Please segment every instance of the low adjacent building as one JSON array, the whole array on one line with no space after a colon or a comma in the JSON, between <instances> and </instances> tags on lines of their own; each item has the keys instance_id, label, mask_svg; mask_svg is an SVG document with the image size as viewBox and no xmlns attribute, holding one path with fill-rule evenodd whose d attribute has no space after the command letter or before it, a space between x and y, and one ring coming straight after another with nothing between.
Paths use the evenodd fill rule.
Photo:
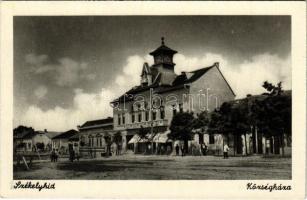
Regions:
<instances>
[{"instance_id":1,"label":"low adjacent building","mask_svg":"<svg viewBox=\"0 0 307 200\"><path fill-rule=\"evenodd\" d=\"M52 149L58 150L59 154L68 154L69 152L70 144L72 148L73 146L72 142L70 142L70 138L74 137L74 136L78 135L78 131L71 129L71 130L64 132L52 138Z\"/></svg>"},{"instance_id":2,"label":"low adjacent building","mask_svg":"<svg viewBox=\"0 0 307 200\"><path fill-rule=\"evenodd\" d=\"M109 117L108 118L89 121L86 122L82 125L78 127L80 134L80 152L81 156L98 157L100 157L106 154L108 146L107 143L111 141L113 136L115 132L113 129L113 118Z\"/></svg>"},{"instance_id":3,"label":"low adjacent building","mask_svg":"<svg viewBox=\"0 0 307 200\"><path fill-rule=\"evenodd\" d=\"M53 137L59 134L59 132L49 132L45 129L44 131L30 131L30 129L26 130L25 130L18 134L14 134L14 148L19 151L24 151L29 152L34 151L32 152L40 151L44 151L48 152L51 151L52 142L51 142Z\"/></svg>"}]
</instances>

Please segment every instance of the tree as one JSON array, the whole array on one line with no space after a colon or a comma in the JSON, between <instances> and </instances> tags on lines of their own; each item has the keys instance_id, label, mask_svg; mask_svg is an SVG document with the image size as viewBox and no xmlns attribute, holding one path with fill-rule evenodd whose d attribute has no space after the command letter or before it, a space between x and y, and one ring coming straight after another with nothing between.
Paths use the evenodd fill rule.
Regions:
<instances>
[{"instance_id":1,"label":"tree","mask_svg":"<svg viewBox=\"0 0 307 200\"><path fill-rule=\"evenodd\" d=\"M226 102L222 104L219 110L215 110L215 111L211 113L211 119L209 123L208 130L209 134L220 133L227 137L227 142L229 142L229 134L233 134L236 139L234 140L236 141L238 136L244 135L245 137L245 146L246 144L246 133L249 129L249 127L247 117L247 106L246 102L239 101L238 103L230 102ZM247 148L245 148L245 152L247 155Z\"/></svg>"},{"instance_id":2,"label":"tree","mask_svg":"<svg viewBox=\"0 0 307 200\"><path fill-rule=\"evenodd\" d=\"M247 147L247 139L246 135L249 130L250 132L251 122L250 115L249 111L248 100L249 99L245 98L237 105L232 109L232 117L235 133L239 135L244 135L245 151L246 156L248 154Z\"/></svg>"},{"instance_id":3,"label":"tree","mask_svg":"<svg viewBox=\"0 0 307 200\"><path fill-rule=\"evenodd\" d=\"M181 112L174 115L174 116L171 122L170 129L171 132L168 135L169 138L175 140L180 140L184 141L184 147L186 151L188 148L188 141L192 139L193 135L192 128L193 130L193 124L195 121L193 114L189 112Z\"/></svg>"},{"instance_id":4,"label":"tree","mask_svg":"<svg viewBox=\"0 0 307 200\"><path fill-rule=\"evenodd\" d=\"M262 85L268 92L264 93L265 97L256 99L251 106L251 113L250 117L252 125L259 127L262 133L267 137L277 137L281 146L282 151L282 155L284 155L284 133L291 134L291 96L285 93L282 88L282 84L280 81L276 86L273 84L266 81Z\"/></svg>"},{"instance_id":5,"label":"tree","mask_svg":"<svg viewBox=\"0 0 307 200\"><path fill-rule=\"evenodd\" d=\"M204 111L202 112L196 115L198 116L194 119L193 125L193 128L197 129L206 127L207 126L208 126L210 119L209 120L209 115L207 111Z\"/></svg>"},{"instance_id":6,"label":"tree","mask_svg":"<svg viewBox=\"0 0 307 200\"><path fill-rule=\"evenodd\" d=\"M31 127L28 127L22 125L18 126L19 127L13 129L13 134L16 135L21 134L26 132L29 133L31 132L32 134L34 131L35 130Z\"/></svg>"},{"instance_id":7,"label":"tree","mask_svg":"<svg viewBox=\"0 0 307 200\"><path fill-rule=\"evenodd\" d=\"M274 84L267 82L269 81L265 81L262 86L262 87L266 89L269 93L265 93L271 96L278 95L279 95L283 92L282 87L282 82L280 82L276 85L278 86L272 85Z\"/></svg>"},{"instance_id":8,"label":"tree","mask_svg":"<svg viewBox=\"0 0 307 200\"><path fill-rule=\"evenodd\" d=\"M257 102L258 106L262 110L258 110L258 115L259 125L264 133L269 137L273 136L274 137L278 137L282 152L282 157L284 154L284 134L286 133L291 134L291 106L292 102L291 95L284 94L281 89L281 83L277 86L271 86L276 89L274 90L270 87L266 90L271 91L266 98L262 100Z\"/></svg>"},{"instance_id":9,"label":"tree","mask_svg":"<svg viewBox=\"0 0 307 200\"><path fill-rule=\"evenodd\" d=\"M208 127L209 122L210 120L209 115L207 111L204 111L202 112L196 115L198 116L194 119L193 125L193 129L199 130L201 130L196 132L203 138L203 136ZM201 140L201 143L203 143L203 140Z\"/></svg>"}]
</instances>

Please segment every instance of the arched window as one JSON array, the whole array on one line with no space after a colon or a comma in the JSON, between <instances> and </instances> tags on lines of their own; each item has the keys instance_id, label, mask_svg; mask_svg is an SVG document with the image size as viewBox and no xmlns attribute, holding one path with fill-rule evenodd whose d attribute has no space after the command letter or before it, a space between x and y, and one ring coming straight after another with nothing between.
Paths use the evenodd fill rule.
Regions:
<instances>
[{"instance_id":1,"label":"arched window","mask_svg":"<svg viewBox=\"0 0 307 200\"><path fill-rule=\"evenodd\" d=\"M183 111L183 104L179 104L179 112L182 113Z\"/></svg>"}]
</instances>

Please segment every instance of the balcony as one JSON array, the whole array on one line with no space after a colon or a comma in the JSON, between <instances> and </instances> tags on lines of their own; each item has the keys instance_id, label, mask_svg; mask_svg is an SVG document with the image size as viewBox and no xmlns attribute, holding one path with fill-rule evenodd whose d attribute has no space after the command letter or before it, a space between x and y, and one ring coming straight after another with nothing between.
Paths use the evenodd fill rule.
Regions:
<instances>
[{"instance_id":1,"label":"balcony","mask_svg":"<svg viewBox=\"0 0 307 200\"><path fill-rule=\"evenodd\" d=\"M168 120L166 119L160 119L158 120L150 121L138 122L125 124L117 125L115 127L116 130L129 129L134 129L141 128L141 126L144 128L148 127L152 127L151 126L152 123L153 127L160 126L168 126Z\"/></svg>"}]
</instances>

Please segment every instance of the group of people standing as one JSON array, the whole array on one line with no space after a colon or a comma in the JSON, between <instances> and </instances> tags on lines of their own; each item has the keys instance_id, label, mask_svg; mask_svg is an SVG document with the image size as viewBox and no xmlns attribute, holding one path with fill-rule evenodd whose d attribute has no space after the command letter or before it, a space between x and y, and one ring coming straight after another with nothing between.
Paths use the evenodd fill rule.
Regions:
<instances>
[{"instance_id":1,"label":"group of people standing","mask_svg":"<svg viewBox=\"0 0 307 200\"><path fill-rule=\"evenodd\" d=\"M181 151L181 156L185 156L187 151L184 146L185 145L180 145L180 147L177 143L175 147L176 155L177 156L179 156L179 152ZM206 156L207 155L208 147L207 145L203 143L203 144L200 145L200 155ZM224 159L228 159L228 154L229 148L227 144L224 144L223 149L223 157ZM196 147L192 146L192 154L195 155L195 148Z\"/></svg>"},{"instance_id":2,"label":"group of people standing","mask_svg":"<svg viewBox=\"0 0 307 200\"><path fill-rule=\"evenodd\" d=\"M203 156L207 155L208 148L206 144L202 144L201 143L200 148L199 150L196 150L196 147L194 146L192 146L192 154L194 155L198 154L196 155L205 155ZM179 156L179 152L181 151L181 156L185 156L187 152L187 150L183 144L179 146L179 144L176 144L175 148L176 154L176 156ZM195 152L197 151L201 150L199 151L201 152L197 153Z\"/></svg>"},{"instance_id":3,"label":"group of people standing","mask_svg":"<svg viewBox=\"0 0 307 200\"><path fill-rule=\"evenodd\" d=\"M58 151L56 149L52 149L50 157L51 158L51 162L57 162L58 158Z\"/></svg>"},{"instance_id":4,"label":"group of people standing","mask_svg":"<svg viewBox=\"0 0 307 200\"><path fill-rule=\"evenodd\" d=\"M80 156L77 150L74 149L72 145L70 145L69 148L69 159L72 163L76 158L77 160L78 162L80 157Z\"/></svg>"}]
</instances>

